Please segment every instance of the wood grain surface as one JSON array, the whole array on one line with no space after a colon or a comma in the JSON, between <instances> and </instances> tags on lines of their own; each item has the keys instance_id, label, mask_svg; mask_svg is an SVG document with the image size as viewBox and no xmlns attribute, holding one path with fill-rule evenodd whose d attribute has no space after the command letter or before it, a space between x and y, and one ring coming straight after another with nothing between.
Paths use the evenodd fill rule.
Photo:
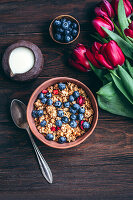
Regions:
<instances>
[{"instance_id":1,"label":"wood grain surface","mask_svg":"<svg viewBox=\"0 0 133 200\"><path fill-rule=\"evenodd\" d=\"M16 200L22 199L29 200L40 199L49 200L132 200L133 198L133 120L126 118L114 115L99 109L99 119L98 124L93 134L82 144L74 148L66 150L59 150L47 147L35 138L37 144L52 170L54 181L52 185L47 183L40 172L30 141L26 132L15 127L10 116L10 103L13 98L18 98L27 104L30 96L36 87L49 78L60 76L66 76L76 78L84 83L95 93L101 84L92 72L86 73L81 73L70 67L67 62L67 58L70 52L77 42L83 43L88 45L92 43L92 39L89 35L93 30L91 26L91 21L94 15L93 10L98 1L94 0L4 0L0 0L0 54L1 58L6 48L12 43L20 39L28 40L38 45L41 49L44 56L45 62L43 70L39 77L34 81L27 83L17 83L10 80L5 76L0 65L0 200L7 200L11 199ZM79 39L75 43L68 46L55 44L51 39L48 31L49 25L52 19L61 14L69 14L78 19L81 25L81 33Z\"/></svg>"}]
</instances>

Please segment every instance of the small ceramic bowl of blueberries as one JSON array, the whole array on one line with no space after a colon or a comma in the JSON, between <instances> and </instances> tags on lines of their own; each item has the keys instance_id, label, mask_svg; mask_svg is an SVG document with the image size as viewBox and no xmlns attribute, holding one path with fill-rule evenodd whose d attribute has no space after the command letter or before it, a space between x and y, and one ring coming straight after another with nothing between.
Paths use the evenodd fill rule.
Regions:
<instances>
[{"instance_id":1,"label":"small ceramic bowl of blueberries","mask_svg":"<svg viewBox=\"0 0 133 200\"><path fill-rule=\"evenodd\" d=\"M63 44L69 44L75 41L78 37L80 33L80 25L78 21L73 17L69 15L61 15L57 17L51 22L49 29L49 32L51 37L56 43Z\"/></svg>"}]
</instances>

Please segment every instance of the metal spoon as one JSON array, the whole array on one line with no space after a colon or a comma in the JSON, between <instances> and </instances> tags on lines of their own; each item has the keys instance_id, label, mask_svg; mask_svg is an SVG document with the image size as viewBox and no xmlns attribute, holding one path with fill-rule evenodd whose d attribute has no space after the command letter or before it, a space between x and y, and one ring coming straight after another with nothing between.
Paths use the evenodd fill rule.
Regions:
<instances>
[{"instance_id":1,"label":"metal spoon","mask_svg":"<svg viewBox=\"0 0 133 200\"><path fill-rule=\"evenodd\" d=\"M33 137L32 137L29 126L26 119L26 105L22 102L19 100L16 99L12 100L10 108L12 118L15 124L18 128L25 129L27 130L29 136L34 149L40 166L41 171L46 180L50 183L54 182L53 181L53 178L52 173L49 167L41 153L34 141Z\"/></svg>"}]
</instances>

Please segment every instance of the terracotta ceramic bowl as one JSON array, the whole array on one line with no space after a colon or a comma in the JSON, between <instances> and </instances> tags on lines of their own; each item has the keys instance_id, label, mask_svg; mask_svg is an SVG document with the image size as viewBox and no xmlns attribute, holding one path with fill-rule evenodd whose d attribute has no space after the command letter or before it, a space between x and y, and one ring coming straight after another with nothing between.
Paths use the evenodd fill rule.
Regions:
<instances>
[{"instance_id":1,"label":"terracotta ceramic bowl","mask_svg":"<svg viewBox=\"0 0 133 200\"><path fill-rule=\"evenodd\" d=\"M94 96L93 95L89 88L81 82L75 79L66 77L56 77L58 78L53 78L48 80L43 83L35 90L30 98L27 108L27 120L31 130L36 137L45 144L51 147L61 149L65 149L73 147L78 145L81 143L90 136L93 132L96 126L98 119L98 108L97 103ZM60 144L57 142L53 141L49 141L41 134L40 134L36 128L34 121L33 117L32 119L32 114L31 114L33 109L33 105L35 101L36 100L39 93L44 89L45 89L50 86L54 84L58 83L61 82L71 82L78 85L80 87L84 89L91 101L94 112L94 117L92 122L91 127L87 132L80 137L76 139L76 141L68 143Z\"/></svg>"},{"instance_id":2,"label":"terracotta ceramic bowl","mask_svg":"<svg viewBox=\"0 0 133 200\"><path fill-rule=\"evenodd\" d=\"M58 16L52 21L50 25L49 30L50 35L54 42L55 41L56 43L63 44L69 44L73 42L79 37L80 31L80 25L78 21L73 17L69 15L62 15ZM78 33L76 37L71 41L67 43L63 42L60 42L56 40L55 39L53 35L54 29L53 28L53 24L55 20L59 20L63 18L67 18L65 19L72 21L70 22L74 22L77 23L78 27Z\"/></svg>"}]
</instances>

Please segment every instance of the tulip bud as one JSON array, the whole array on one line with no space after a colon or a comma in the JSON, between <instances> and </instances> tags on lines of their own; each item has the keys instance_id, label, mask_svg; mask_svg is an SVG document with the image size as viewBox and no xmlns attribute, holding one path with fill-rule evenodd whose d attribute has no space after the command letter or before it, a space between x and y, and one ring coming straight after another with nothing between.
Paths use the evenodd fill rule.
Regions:
<instances>
[{"instance_id":1,"label":"tulip bud","mask_svg":"<svg viewBox=\"0 0 133 200\"><path fill-rule=\"evenodd\" d=\"M104 27L111 31L114 31L114 26L112 21L106 16L101 16L103 17L96 17L92 22L93 25L95 29L96 29L100 36L104 38L108 36L106 32L101 28Z\"/></svg>"},{"instance_id":2,"label":"tulip bud","mask_svg":"<svg viewBox=\"0 0 133 200\"><path fill-rule=\"evenodd\" d=\"M90 66L89 62L86 56L86 47L82 44L78 44L74 50L73 51L71 58L69 60L69 64L74 67L78 69L83 72L86 72L90 70L91 69Z\"/></svg>"},{"instance_id":3,"label":"tulip bud","mask_svg":"<svg viewBox=\"0 0 133 200\"><path fill-rule=\"evenodd\" d=\"M123 65L125 60L125 59L124 55L122 51L115 41L112 40L110 41L109 42L102 45L102 44L95 42L92 47L93 51L92 50L93 54L93 55L95 59L99 66L104 67L110 70L112 70L119 65ZM92 61L91 62L92 59L92 55L91 57L88 53L87 55L88 61L89 59L91 63ZM97 65L94 66L98 67Z\"/></svg>"},{"instance_id":4,"label":"tulip bud","mask_svg":"<svg viewBox=\"0 0 133 200\"><path fill-rule=\"evenodd\" d=\"M132 21L127 29L124 30L125 35L130 37L133 38L133 21Z\"/></svg>"},{"instance_id":5,"label":"tulip bud","mask_svg":"<svg viewBox=\"0 0 133 200\"><path fill-rule=\"evenodd\" d=\"M102 46L102 44L98 42L94 42L94 44L92 46L92 51L94 54L97 50L98 52Z\"/></svg>"},{"instance_id":6,"label":"tulip bud","mask_svg":"<svg viewBox=\"0 0 133 200\"><path fill-rule=\"evenodd\" d=\"M127 17L128 17L132 14L133 10L132 6L129 0L123 0L125 11ZM112 5L117 15L118 15L118 6L119 0L112 0Z\"/></svg>"},{"instance_id":7,"label":"tulip bud","mask_svg":"<svg viewBox=\"0 0 133 200\"><path fill-rule=\"evenodd\" d=\"M111 4L106 0L103 0L99 7L97 7L95 8L95 12L96 16L104 16L112 18L114 18L114 14L115 16L114 11Z\"/></svg>"}]
</instances>

